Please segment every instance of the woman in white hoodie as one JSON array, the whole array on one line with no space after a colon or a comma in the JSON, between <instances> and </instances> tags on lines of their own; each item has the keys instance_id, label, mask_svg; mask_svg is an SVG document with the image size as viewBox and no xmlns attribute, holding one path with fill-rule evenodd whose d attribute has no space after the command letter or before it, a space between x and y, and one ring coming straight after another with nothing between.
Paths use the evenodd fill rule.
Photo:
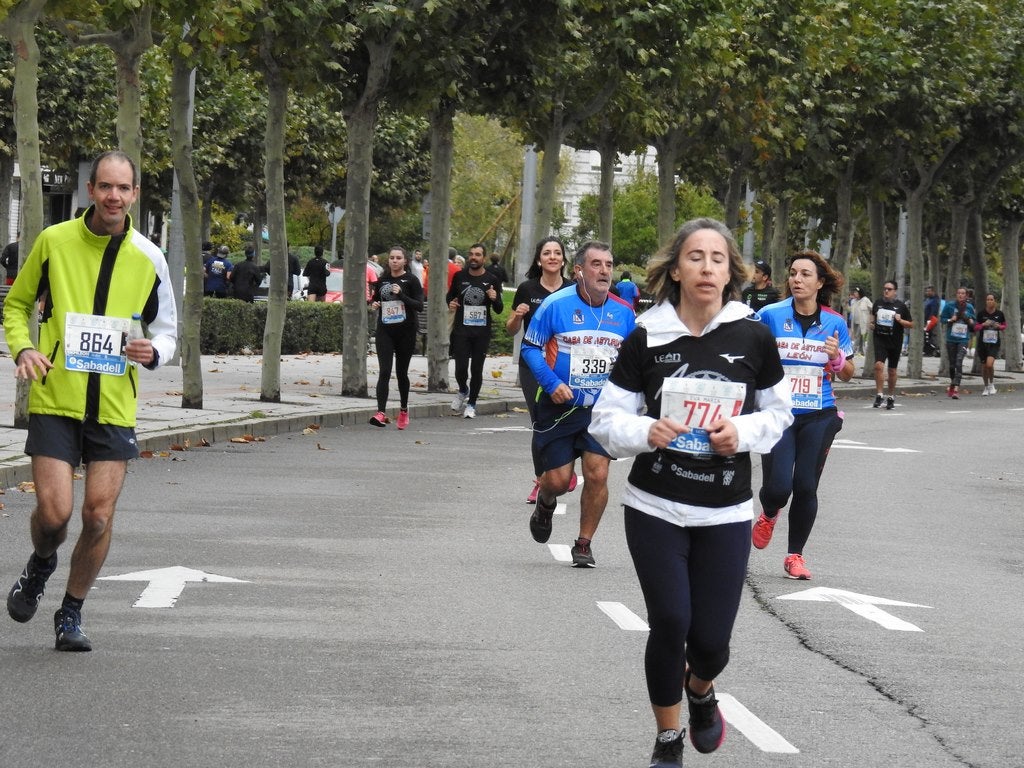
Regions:
<instances>
[{"instance_id":1,"label":"woman in white hoodie","mask_svg":"<svg viewBox=\"0 0 1024 768\"><path fill-rule=\"evenodd\" d=\"M593 410L590 432L614 458L635 456L624 497L626 537L645 599L650 629L645 658L646 683L658 731L650 766L661 768L682 765L681 703L685 689L691 742L699 752L712 752L723 742L725 730L712 683L728 664L730 638L743 587L749 553L753 514L750 452L767 453L792 420L790 394L773 335L755 319L749 308L737 300L748 275L734 238L725 225L711 218L684 223L671 244L650 261L647 287L658 303L638 318L638 327L624 342L614 369Z\"/></svg>"}]
</instances>

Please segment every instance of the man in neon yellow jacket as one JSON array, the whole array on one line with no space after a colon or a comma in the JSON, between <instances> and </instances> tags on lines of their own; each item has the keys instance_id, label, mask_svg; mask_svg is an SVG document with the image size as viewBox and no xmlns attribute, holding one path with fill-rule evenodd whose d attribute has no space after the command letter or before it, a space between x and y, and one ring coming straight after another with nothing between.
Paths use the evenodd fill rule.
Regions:
<instances>
[{"instance_id":1,"label":"man in neon yellow jacket","mask_svg":"<svg viewBox=\"0 0 1024 768\"><path fill-rule=\"evenodd\" d=\"M57 651L91 651L91 642L81 629L81 608L109 550L115 506L126 474L127 461L138 456L135 433L139 365L152 370L173 356L176 348L177 315L167 266L161 250L133 228L128 212L139 192L139 175L133 161L121 151L102 153L93 163L87 188L92 205L77 219L46 228L37 239L6 299L4 327L17 378L31 381L28 434L25 451L31 457L37 502L29 523L34 552L7 597L8 612L15 621L26 622L35 614L47 580L57 566L57 550L65 539L73 507L73 471L81 462L87 466L81 532L73 553L64 601L54 617ZM28 331L29 317L41 305L38 345L33 345ZM142 339L132 332L132 316L139 315L149 330Z\"/></svg>"}]
</instances>

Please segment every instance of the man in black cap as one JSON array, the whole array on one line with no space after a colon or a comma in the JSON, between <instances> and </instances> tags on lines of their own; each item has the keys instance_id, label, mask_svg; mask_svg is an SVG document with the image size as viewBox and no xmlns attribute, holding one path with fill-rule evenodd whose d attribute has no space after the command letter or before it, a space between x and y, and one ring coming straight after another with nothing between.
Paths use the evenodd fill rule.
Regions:
<instances>
[{"instance_id":1,"label":"man in black cap","mask_svg":"<svg viewBox=\"0 0 1024 768\"><path fill-rule=\"evenodd\" d=\"M779 301L780 295L778 290L771 284L771 266L763 260L756 260L754 264L753 282L742 291L742 301L755 311L759 311L763 306Z\"/></svg>"}]
</instances>

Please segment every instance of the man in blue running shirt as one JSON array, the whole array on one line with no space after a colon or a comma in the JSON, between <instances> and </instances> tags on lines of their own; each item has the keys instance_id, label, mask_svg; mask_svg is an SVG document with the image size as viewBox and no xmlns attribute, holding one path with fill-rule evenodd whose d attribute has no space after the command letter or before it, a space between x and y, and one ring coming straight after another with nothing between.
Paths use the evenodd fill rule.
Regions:
<instances>
[{"instance_id":1,"label":"man in blue running shirt","mask_svg":"<svg viewBox=\"0 0 1024 768\"><path fill-rule=\"evenodd\" d=\"M607 380L622 343L636 325L632 307L609 292L612 285L613 257L609 245L591 240L583 244L574 257L574 284L549 295L538 309L523 340L522 355L538 381L536 419L533 438L534 449L544 471L541 476L536 507L529 524L534 539L543 544L550 538L557 497L567 492L574 472L575 460L580 457L584 481L581 503L579 534L572 549L573 566L593 567L595 563L591 545L608 500L607 480L610 456L589 434L591 410Z\"/></svg>"}]
</instances>

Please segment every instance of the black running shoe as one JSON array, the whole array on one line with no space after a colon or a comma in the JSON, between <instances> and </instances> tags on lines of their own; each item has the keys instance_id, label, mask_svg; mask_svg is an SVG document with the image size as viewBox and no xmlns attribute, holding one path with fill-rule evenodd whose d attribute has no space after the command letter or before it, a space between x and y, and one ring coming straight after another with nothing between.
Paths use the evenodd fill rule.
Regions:
<instances>
[{"instance_id":1,"label":"black running shoe","mask_svg":"<svg viewBox=\"0 0 1024 768\"><path fill-rule=\"evenodd\" d=\"M540 496L538 496L535 509L530 518L530 530L534 540L540 543L546 543L549 539L552 532L552 517L555 510L555 505L553 504L549 507L545 505Z\"/></svg>"},{"instance_id":2,"label":"black running shoe","mask_svg":"<svg viewBox=\"0 0 1024 768\"><path fill-rule=\"evenodd\" d=\"M57 566L57 556L55 552L41 568L37 563L35 555L31 556L21 575L9 592L7 600L7 606L9 614L13 620L23 623L27 622L35 615L40 599L43 595L46 582Z\"/></svg>"},{"instance_id":3,"label":"black running shoe","mask_svg":"<svg viewBox=\"0 0 1024 768\"><path fill-rule=\"evenodd\" d=\"M886 410L890 410L894 409L895 405L893 397L887 397L886 402Z\"/></svg>"},{"instance_id":4,"label":"black running shoe","mask_svg":"<svg viewBox=\"0 0 1024 768\"><path fill-rule=\"evenodd\" d=\"M591 543L582 539L577 539L572 548L571 553L574 567L595 567L595 561L592 550Z\"/></svg>"},{"instance_id":5,"label":"black running shoe","mask_svg":"<svg viewBox=\"0 0 1024 768\"><path fill-rule=\"evenodd\" d=\"M704 696L696 696L689 689L688 683L691 673L687 672L685 690L689 712L689 730L690 740L696 750L701 753L712 753L723 743L725 736L725 725L718 705L713 686L709 690Z\"/></svg>"},{"instance_id":6,"label":"black running shoe","mask_svg":"<svg viewBox=\"0 0 1024 768\"><path fill-rule=\"evenodd\" d=\"M873 405L873 408L879 408L882 404L883 400L883 396L880 394L876 394Z\"/></svg>"},{"instance_id":7,"label":"black running shoe","mask_svg":"<svg viewBox=\"0 0 1024 768\"><path fill-rule=\"evenodd\" d=\"M56 634L55 649L59 651L80 652L92 651L91 643L81 628L81 617L80 612L72 608L62 606L54 615L55 632Z\"/></svg>"},{"instance_id":8,"label":"black running shoe","mask_svg":"<svg viewBox=\"0 0 1024 768\"><path fill-rule=\"evenodd\" d=\"M682 757L684 745L683 737L686 729L678 732L671 730L661 732L656 739L649 768L680 768L682 764Z\"/></svg>"}]
</instances>

